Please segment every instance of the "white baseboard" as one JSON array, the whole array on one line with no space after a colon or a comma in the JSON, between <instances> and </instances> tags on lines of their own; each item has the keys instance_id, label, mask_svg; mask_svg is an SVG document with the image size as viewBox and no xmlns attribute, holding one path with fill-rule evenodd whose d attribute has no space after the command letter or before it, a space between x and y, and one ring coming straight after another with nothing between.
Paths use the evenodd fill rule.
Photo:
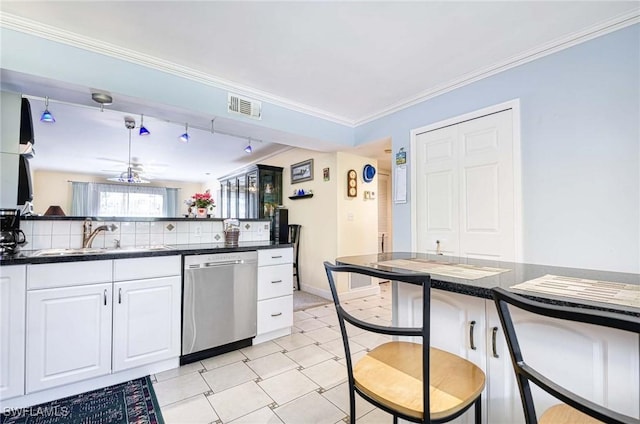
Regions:
<instances>
[{"instance_id":1,"label":"white baseboard","mask_svg":"<svg viewBox=\"0 0 640 424\"><path fill-rule=\"evenodd\" d=\"M171 369L179 367L179 357L115 373L53 388L9 399L2 399L2 408L24 408L66 397L75 395L98 389Z\"/></svg>"},{"instance_id":2,"label":"white baseboard","mask_svg":"<svg viewBox=\"0 0 640 424\"><path fill-rule=\"evenodd\" d=\"M267 333L256 336L252 341L252 345L256 345L270 340L289 335L292 333L292 327L287 327L282 329L277 330Z\"/></svg>"},{"instance_id":3,"label":"white baseboard","mask_svg":"<svg viewBox=\"0 0 640 424\"><path fill-rule=\"evenodd\" d=\"M350 300L362 297L377 295L379 295L380 291L380 287L376 284L369 287L365 287L353 290L349 292L343 292L339 294L341 300ZM314 286L310 286L301 284L301 290L324 298L330 300L334 300L329 289L321 289Z\"/></svg>"}]
</instances>

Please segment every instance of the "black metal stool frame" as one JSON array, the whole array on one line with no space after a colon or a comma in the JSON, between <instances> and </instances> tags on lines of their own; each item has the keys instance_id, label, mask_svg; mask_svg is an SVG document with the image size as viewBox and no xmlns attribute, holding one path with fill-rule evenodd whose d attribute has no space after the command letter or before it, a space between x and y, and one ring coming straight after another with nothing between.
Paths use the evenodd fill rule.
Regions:
<instances>
[{"instance_id":1,"label":"black metal stool frame","mask_svg":"<svg viewBox=\"0 0 640 424\"><path fill-rule=\"evenodd\" d=\"M338 316L348 370L348 379L350 402L350 423L355 424L356 420L355 401L355 391L370 403L392 415L394 424L401 418L412 422L425 423L442 423L450 421L465 413L471 406L475 406L475 424L481 424L481 395L471 404L454 415L438 420L430 420L429 372L430 342L430 298L431 280L430 275L423 273L402 274L350 265L333 265L325 260L324 265ZM352 363L347 331L345 325L345 321L359 328L376 333L397 336L413 336L422 338L423 390L423 420L418 420L414 417L408 416L379 403L357 388L354 383ZM390 327L373 324L357 319L344 310L340 303L333 275L340 272L361 274L380 279L408 283L423 286L423 320L421 328L405 327Z\"/></svg>"},{"instance_id":2,"label":"black metal stool frame","mask_svg":"<svg viewBox=\"0 0 640 424\"><path fill-rule=\"evenodd\" d=\"M524 297L509 292L501 288L493 288L492 293L498 312L499 317L504 331L521 397L526 423L531 424L538 424L533 398L529 383L530 381L559 400L579 411L603 422L615 424L640 424L640 420L621 414L583 398L552 381L530 366L524 361L509 309L510 305L537 315L619 329L640 334L640 320L629 317L624 317L611 313L595 310L571 307L562 307L530 300Z\"/></svg>"}]
</instances>

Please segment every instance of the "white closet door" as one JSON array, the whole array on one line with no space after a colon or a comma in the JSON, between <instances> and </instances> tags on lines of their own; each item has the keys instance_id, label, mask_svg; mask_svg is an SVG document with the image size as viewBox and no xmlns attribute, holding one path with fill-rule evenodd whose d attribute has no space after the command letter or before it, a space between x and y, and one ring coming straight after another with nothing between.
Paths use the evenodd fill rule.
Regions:
<instances>
[{"instance_id":1,"label":"white closet door","mask_svg":"<svg viewBox=\"0 0 640 424\"><path fill-rule=\"evenodd\" d=\"M516 252L515 225L512 109L416 135L416 247L418 251L434 253L440 240L440 252L447 255L514 261Z\"/></svg>"},{"instance_id":2,"label":"white closet door","mask_svg":"<svg viewBox=\"0 0 640 424\"><path fill-rule=\"evenodd\" d=\"M417 193L416 200L416 248L418 252L435 253L437 248L436 241L440 241L441 253L449 255L457 255L459 251L459 212L458 131L455 125L420 134L416 138L416 187Z\"/></svg>"}]
</instances>

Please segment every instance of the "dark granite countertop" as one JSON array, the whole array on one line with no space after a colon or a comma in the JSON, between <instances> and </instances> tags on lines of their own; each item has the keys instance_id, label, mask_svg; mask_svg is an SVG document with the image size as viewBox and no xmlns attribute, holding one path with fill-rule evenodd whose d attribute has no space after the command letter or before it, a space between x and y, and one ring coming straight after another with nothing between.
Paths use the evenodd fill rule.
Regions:
<instances>
[{"instance_id":1,"label":"dark granite countertop","mask_svg":"<svg viewBox=\"0 0 640 424\"><path fill-rule=\"evenodd\" d=\"M103 253L75 254L48 256L33 256L38 250L21 250L18 254L10 256L0 256L0 266L8 265L31 264L52 263L118 259L148 257L179 255L190 255L220 253L238 252L265 249L291 247L291 244L280 244L268 241L260 242L240 242L237 247L229 247L222 243L190 244L168 245L166 250L132 250L122 249L120 252L115 249L110 249Z\"/></svg>"},{"instance_id":2,"label":"dark granite countertop","mask_svg":"<svg viewBox=\"0 0 640 424\"><path fill-rule=\"evenodd\" d=\"M640 288L640 274L625 273L531 264L493 261L409 252L390 252L381 254L341 257L336 259L337 263L363 266L388 271L403 273L409 273L416 272L407 269L385 266L377 263L397 259L416 259L445 262L449 263L506 269L507 271L494 275L471 280L430 273L433 288L489 299L491 298L491 288L501 287L523 295L529 298L559 305L581 307L625 314L640 317L640 305L637 307L580 299L574 297L554 295L521 290L511 288L512 286L544 276L548 274L560 276L636 285Z\"/></svg>"}]
</instances>

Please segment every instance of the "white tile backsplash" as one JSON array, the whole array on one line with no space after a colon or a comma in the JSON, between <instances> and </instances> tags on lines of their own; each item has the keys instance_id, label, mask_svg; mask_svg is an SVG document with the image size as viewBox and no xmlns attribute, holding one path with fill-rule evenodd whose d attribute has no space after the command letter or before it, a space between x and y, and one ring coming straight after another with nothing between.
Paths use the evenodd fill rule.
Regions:
<instances>
[{"instance_id":1,"label":"white tile backsplash","mask_svg":"<svg viewBox=\"0 0 640 424\"><path fill-rule=\"evenodd\" d=\"M115 246L115 240L119 240L122 247L143 246L166 244L183 244L220 243L224 242L223 226L222 221L201 220L185 221L168 221L117 221L111 222L93 221L93 230L101 225L115 224L118 228L112 232L102 232L97 235L92 243L92 247L101 248L111 248ZM77 248L82 247L82 239L83 221L40 220L36 221L26 221L22 220L20 225L29 243L25 249L35 250L51 248ZM245 242L252 241L268 241L270 224L263 221L241 221L239 241ZM169 230L168 226L174 227Z\"/></svg>"}]
</instances>

